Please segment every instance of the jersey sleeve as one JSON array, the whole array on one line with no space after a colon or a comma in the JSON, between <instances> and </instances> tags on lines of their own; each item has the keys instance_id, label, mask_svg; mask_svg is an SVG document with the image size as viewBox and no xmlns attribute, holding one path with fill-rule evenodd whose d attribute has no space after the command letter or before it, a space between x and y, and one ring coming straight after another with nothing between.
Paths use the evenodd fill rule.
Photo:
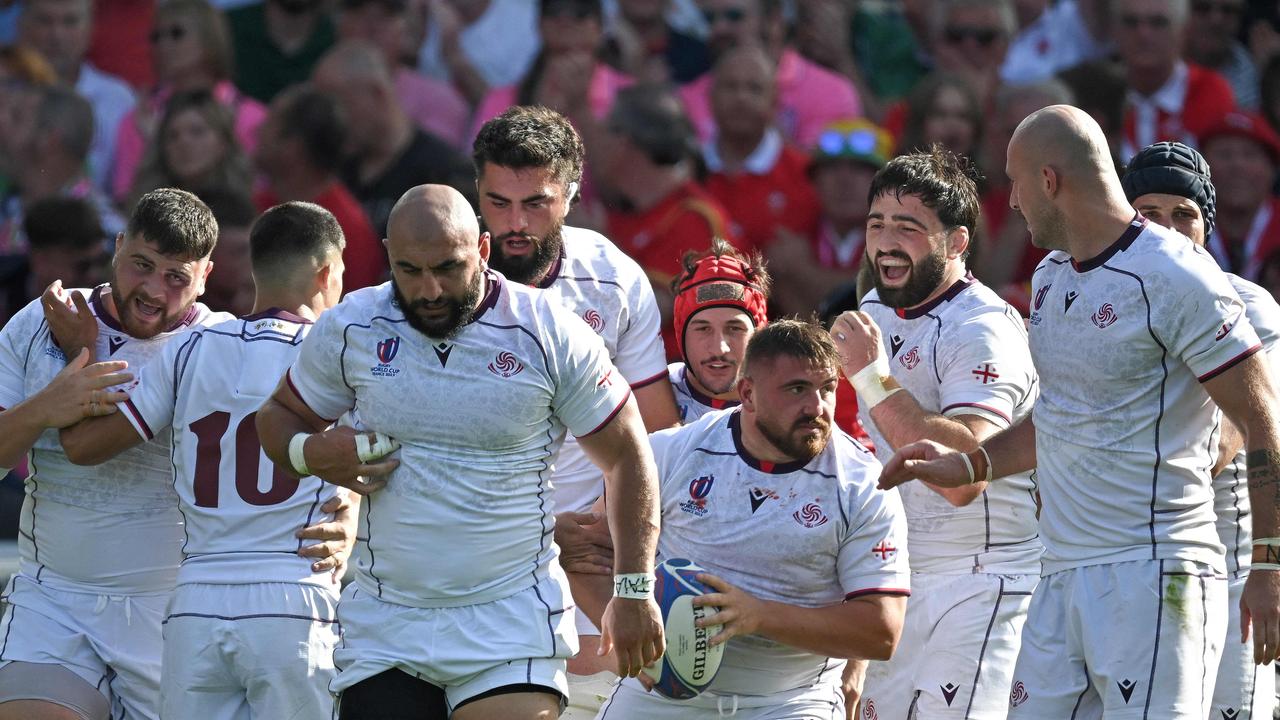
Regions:
<instances>
[{"instance_id":1,"label":"jersey sleeve","mask_svg":"<svg viewBox=\"0 0 1280 720\"><path fill-rule=\"evenodd\" d=\"M1011 425L1016 407L1025 400L1033 388L1036 376L1025 333L1003 313L990 312L974 317L956 328L939 363L940 384L939 389L940 412L945 416L975 415L982 418L1002 429Z\"/></svg>"},{"instance_id":2,"label":"jersey sleeve","mask_svg":"<svg viewBox=\"0 0 1280 720\"><path fill-rule=\"evenodd\" d=\"M0 332L0 410L11 408L26 398L25 378L27 363L27 354L31 344L43 325L43 312L38 298L30 303L13 316Z\"/></svg>"},{"instance_id":3,"label":"jersey sleeve","mask_svg":"<svg viewBox=\"0 0 1280 720\"><path fill-rule=\"evenodd\" d=\"M1246 316L1244 304L1226 276L1204 251L1197 249L1185 255L1185 261L1172 263L1162 278L1166 281L1145 291L1158 295L1167 293L1163 302L1155 298L1149 298L1161 312L1152 314L1155 331L1172 355L1185 363L1202 383L1221 374L1261 348L1259 337Z\"/></svg>"},{"instance_id":4,"label":"jersey sleeve","mask_svg":"<svg viewBox=\"0 0 1280 720\"><path fill-rule=\"evenodd\" d=\"M873 594L910 595L910 572L907 554L907 529L905 515L897 488L887 491L877 490L869 479L863 488L846 490L846 511L849 527L841 543L837 558L839 580L847 599ZM878 474L878 469L871 474Z\"/></svg>"},{"instance_id":5,"label":"jersey sleeve","mask_svg":"<svg viewBox=\"0 0 1280 720\"><path fill-rule=\"evenodd\" d=\"M143 439L148 441L172 423L175 410L177 388L194 349L204 337L203 332L195 331L178 340L166 344L158 355L148 362L142 369L128 399L118 405L124 416Z\"/></svg>"},{"instance_id":6,"label":"jersey sleeve","mask_svg":"<svg viewBox=\"0 0 1280 720\"><path fill-rule=\"evenodd\" d=\"M355 406L355 391L346 381L341 359L344 346L345 325L336 308L321 315L301 345L298 358L286 373L285 380L293 392L317 415L331 423Z\"/></svg>"},{"instance_id":7,"label":"jersey sleeve","mask_svg":"<svg viewBox=\"0 0 1280 720\"><path fill-rule=\"evenodd\" d=\"M552 326L550 335L553 347L548 349L554 356L550 364L555 387L552 402L553 413L574 436L583 437L603 428L620 411L630 395L630 389L625 380L610 360L603 340L580 318L556 305L547 304Z\"/></svg>"},{"instance_id":8,"label":"jersey sleeve","mask_svg":"<svg viewBox=\"0 0 1280 720\"><path fill-rule=\"evenodd\" d=\"M617 351L614 362L619 371L634 390L664 379L667 375L666 353L661 336L661 319L652 287L637 266L637 276L628 291L628 306L631 310L628 325L619 336Z\"/></svg>"}]
</instances>

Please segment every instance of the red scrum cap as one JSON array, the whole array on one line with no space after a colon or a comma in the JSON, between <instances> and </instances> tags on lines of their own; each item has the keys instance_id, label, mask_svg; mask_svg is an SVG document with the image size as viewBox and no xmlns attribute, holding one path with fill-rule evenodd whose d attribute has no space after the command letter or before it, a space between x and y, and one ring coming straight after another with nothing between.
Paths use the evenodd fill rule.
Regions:
<instances>
[{"instance_id":1,"label":"red scrum cap","mask_svg":"<svg viewBox=\"0 0 1280 720\"><path fill-rule=\"evenodd\" d=\"M749 264L731 254L710 254L697 261L692 273L687 273L678 284L674 304L674 326L678 354L687 361L683 346L686 326L695 314L708 308L729 307L743 311L750 317L757 330L767 324L767 298L757 281L757 273Z\"/></svg>"}]
</instances>

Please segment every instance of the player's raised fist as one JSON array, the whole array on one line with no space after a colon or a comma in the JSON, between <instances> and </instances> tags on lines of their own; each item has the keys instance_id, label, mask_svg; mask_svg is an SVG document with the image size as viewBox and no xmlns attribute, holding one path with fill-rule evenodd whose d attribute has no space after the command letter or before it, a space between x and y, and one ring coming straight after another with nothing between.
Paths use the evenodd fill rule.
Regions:
<instances>
[{"instance_id":1,"label":"player's raised fist","mask_svg":"<svg viewBox=\"0 0 1280 720\"><path fill-rule=\"evenodd\" d=\"M829 332L841 356L842 368L847 377L851 377L859 371L875 362L882 354L881 337L879 327L867 314L859 311L846 311L835 320Z\"/></svg>"},{"instance_id":2,"label":"player's raised fist","mask_svg":"<svg viewBox=\"0 0 1280 720\"><path fill-rule=\"evenodd\" d=\"M81 293L69 293L63 288L60 280L54 280L41 296L41 304L51 332L57 344L64 352L69 359L78 355L81 349L88 348L91 354L98 337L98 323L85 298Z\"/></svg>"}]
</instances>

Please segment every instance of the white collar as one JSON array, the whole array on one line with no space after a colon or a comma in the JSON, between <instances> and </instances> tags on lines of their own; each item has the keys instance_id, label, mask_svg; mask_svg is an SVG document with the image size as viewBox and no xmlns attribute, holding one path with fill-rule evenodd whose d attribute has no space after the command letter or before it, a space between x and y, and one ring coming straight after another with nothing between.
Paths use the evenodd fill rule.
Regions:
<instances>
[{"instance_id":1,"label":"white collar","mask_svg":"<svg viewBox=\"0 0 1280 720\"><path fill-rule=\"evenodd\" d=\"M1185 62L1179 60L1165 84L1149 96L1143 96L1134 91L1129 91L1130 101L1135 105L1147 105L1152 106L1171 114L1176 114L1182 111L1188 90L1188 68Z\"/></svg>"},{"instance_id":2,"label":"white collar","mask_svg":"<svg viewBox=\"0 0 1280 720\"><path fill-rule=\"evenodd\" d=\"M765 175L772 171L776 165L783 148L783 140L780 132L775 128L770 127L766 131L763 138L759 144L743 162L743 169L748 173L756 175ZM704 160L708 171L719 173L724 171L724 163L718 152L716 142L714 138L705 142L703 148Z\"/></svg>"}]
</instances>

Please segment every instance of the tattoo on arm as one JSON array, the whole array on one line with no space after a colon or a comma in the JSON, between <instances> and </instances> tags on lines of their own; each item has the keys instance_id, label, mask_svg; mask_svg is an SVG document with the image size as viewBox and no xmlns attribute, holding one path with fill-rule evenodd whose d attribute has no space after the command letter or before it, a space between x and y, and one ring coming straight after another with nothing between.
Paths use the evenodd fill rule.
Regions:
<instances>
[{"instance_id":1,"label":"tattoo on arm","mask_svg":"<svg viewBox=\"0 0 1280 720\"><path fill-rule=\"evenodd\" d=\"M1267 449L1251 451L1246 455L1247 474L1249 489L1263 490L1269 487L1273 488L1275 501L1280 502L1280 451Z\"/></svg>"}]
</instances>

